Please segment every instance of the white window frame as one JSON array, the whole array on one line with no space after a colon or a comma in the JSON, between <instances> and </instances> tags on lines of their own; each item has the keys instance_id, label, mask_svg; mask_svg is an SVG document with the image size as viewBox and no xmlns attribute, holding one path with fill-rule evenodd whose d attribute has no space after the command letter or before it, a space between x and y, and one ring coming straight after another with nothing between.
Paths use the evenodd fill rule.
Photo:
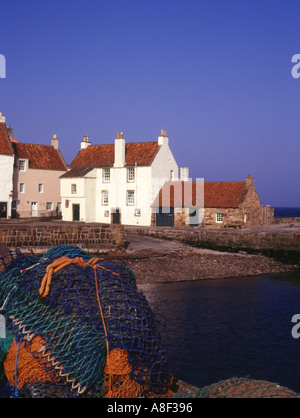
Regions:
<instances>
[{"instance_id":1,"label":"white window frame","mask_svg":"<svg viewBox=\"0 0 300 418\"><path fill-rule=\"evenodd\" d=\"M133 190L127 190L127 206L134 206L135 204L135 191Z\"/></svg>"},{"instance_id":2,"label":"white window frame","mask_svg":"<svg viewBox=\"0 0 300 418\"><path fill-rule=\"evenodd\" d=\"M46 206L46 211L53 211L53 202L46 202ZM50 206L50 208L47 207L49 204Z\"/></svg>"},{"instance_id":3,"label":"white window frame","mask_svg":"<svg viewBox=\"0 0 300 418\"><path fill-rule=\"evenodd\" d=\"M216 223L223 223L223 214L218 212L217 214L216 212Z\"/></svg>"},{"instance_id":4,"label":"white window frame","mask_svg":"<svg viewBox=\"0 0 300 418\"><path fill-rule=\"evenodd\" d=\"M19 159L18 163L18 167L19 171L26 171L27 167L27 163L25 159Z\"/></svg>"},{"instance_id":5,"label":"white window frame","mask_svg":"<svg viewBox=\"0 0 300 418\"><path fill-rule=\"evenodd\" d=\"M135 168L133 167L128 167L127 170L127 182L131 183L135 182Z\"/></svg>"},{"instance_id":6,"label":"white window frame","mask_svg":"<svg viewBox=\"0 0 300 418\"><path fill-rule=\"evenodd\" d=\"M44 193L44 184L42 183L38 183L38 191L40 194Z\"/></svg>"},{"instance_id":7,"label":"white window frame","mask_svg":"<svg viewBox=\"0 0 300 418\"><path fill-rule=\"evenodd\" d=\"M23 182L19 184L19 190L20 194L25 194L26 189L25 182L24 184Z\"/></svg>"},{"instance_id":8,"label":"white window frame","mask_svg":"<svg viewBox=\"0 0 300 418\"><path fill-rule=\"evenodd\" d=\"M103 171L103 177L102 179L103 183L110 183L110 168L104 168Z\"/></svg>"},{"instance_id":9,"label":"white window frame","mask_svg":"<svg viewBox=\"0 0 300 418\"><path fill-rule=\"evenodd\" d=\"M103 190L101 193L101 204L104 206L108 206L109 202L109 194L108 190Z\"/></svg>"},{"instance_id":10,"label":"white window frame","mask_svg":"<svg viewBox=\"0 0 300 418\"><path fill-rule=\"evenodd\" d=\"M71 192L72 194L76 194L77 192L77 184L71 184Z\"/></svg>"}]
</instances>

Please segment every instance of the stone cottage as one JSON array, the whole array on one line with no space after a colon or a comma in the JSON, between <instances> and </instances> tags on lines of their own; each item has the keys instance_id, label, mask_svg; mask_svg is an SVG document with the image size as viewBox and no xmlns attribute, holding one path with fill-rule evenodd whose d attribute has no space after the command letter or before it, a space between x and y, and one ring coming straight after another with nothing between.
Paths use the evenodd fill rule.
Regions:
<instances>
[{"instance_id":1,"label":"stone cottage","mask_svg":"<svg viewBox=\"0 0 300 418\"><path fill-rule=\"evenodd\" d=\"M253 177L250 174L245 181L205 181L167 182L161 189L153 204L153 208L152 225L161 226L173 226L177 227L190 226L214 228L244 228L271 223L273 218L274 212L270 206L263 207L260 202L254 183Z\"/></svg>"}]
</instances>

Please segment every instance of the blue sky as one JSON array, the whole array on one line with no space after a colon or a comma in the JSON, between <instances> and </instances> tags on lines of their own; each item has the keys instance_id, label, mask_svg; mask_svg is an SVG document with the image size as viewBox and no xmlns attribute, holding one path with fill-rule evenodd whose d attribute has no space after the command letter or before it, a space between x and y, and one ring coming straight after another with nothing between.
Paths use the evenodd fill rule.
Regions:
<instances>
[{"instance_id":1,"label":"blue sky","mask_svg":"<svg viewBox=\"0 0 300 418\"><path fill-rule=\"evenodd\" d=\"M155 141L161 129L167 130L171 148L179 166L190 166L190 177L211 180L244 180L248 173L252 175L262 203L277 206L300 206L300 80L292 77L292 56L300 53L300 2L292 0L102 0L73 1L67 0L12 0L1 4L0 53L6 57L6 79L0 79L0 109L14 129L14 137L23 142L49 144L54 133L58 135L63 156L68 164L78 152L83 135L89 135L91 142L96 144L113 142L117 132L123 131L125 139L131 141Z\"/></svg>"}]
</instances>

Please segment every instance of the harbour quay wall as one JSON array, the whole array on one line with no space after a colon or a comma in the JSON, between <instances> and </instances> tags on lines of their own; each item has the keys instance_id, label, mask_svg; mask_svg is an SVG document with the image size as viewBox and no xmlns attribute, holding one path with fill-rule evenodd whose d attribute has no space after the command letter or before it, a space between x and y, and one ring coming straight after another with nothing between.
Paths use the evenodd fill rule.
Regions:
<instances>
[{"instance_id":1,"label":"harbour quay wall","mask_svg":"<svg viewBox=\"0 0 300 418\"><path fill-rule=\"evenodd\" d=\"M273 224L287 224L300 223L300 218L298 217L293 217L289 218L273 218L272 223Z\"/></svg>"},{"instance_id":2,"label":"harbour quay wall","mask_svg":"<svg viewBox=\"0 0 300 418\"><path fill-rule=\"evenodd\" d=\"M125 232L128 234L140 234L162 239L178 241L198 247L223 251L235 252L242 251L255 254L261 254L271 256L278 258L295 258L299 263L300 249L300 229L294 232L262 231L254 229L252 230L231 230L191 229L161 228L148 228L136 227L132 228L126 227Z\"/></svg>"},{"instance_id":3,"label":"harbour quay wall","mask_svg":"<svg viewBox=\"0 0 300 418\"><path fill-rule=\"evenodd\" d=\"M100 250L104 248L119 247L124 247L124 228L122 225L100 224L76 224L72 223L68 224L64 223L57 224L45 223L36 224L18 225L14 224L0 225L0 243L4 244L10 248L24 248L51 247L61 245L76 245L83 249L91 249Z\"/></svg>"}]
</instances>

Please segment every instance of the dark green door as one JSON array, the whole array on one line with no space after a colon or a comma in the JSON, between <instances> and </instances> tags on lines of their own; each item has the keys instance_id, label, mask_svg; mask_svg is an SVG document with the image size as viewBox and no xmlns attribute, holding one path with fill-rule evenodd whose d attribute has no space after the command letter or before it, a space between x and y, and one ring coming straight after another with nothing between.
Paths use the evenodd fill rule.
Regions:
<instances>
[{"instance_id":1,"label":"dark green door","mask_svg":"<svg viewBox=\"0 0 300 418\"><path fill-rule=\"evenodd\" d=\"M113 224L120 224L120 210L118 209L114 209L113 212Z\"/></svg>"},{"instance_id":2,"label":"dark green door","mask_svg":"<svg viewBox=\"0 0 300 418\"><path fill-rule=\"evenodd\" d=\"M7 203L5 202L0 202L0 218L7 218Z\"/></svg>"},{"instance_id":3,"label":"dark green door","mask_svg":"<svg viewBox=\"0 0 300 418\"><path fill-rule=\"evenodd\" d=\"M79 221L80 219L80 205L78 204L73 204L73 221Z\"/></svg>"}]
</instances>

